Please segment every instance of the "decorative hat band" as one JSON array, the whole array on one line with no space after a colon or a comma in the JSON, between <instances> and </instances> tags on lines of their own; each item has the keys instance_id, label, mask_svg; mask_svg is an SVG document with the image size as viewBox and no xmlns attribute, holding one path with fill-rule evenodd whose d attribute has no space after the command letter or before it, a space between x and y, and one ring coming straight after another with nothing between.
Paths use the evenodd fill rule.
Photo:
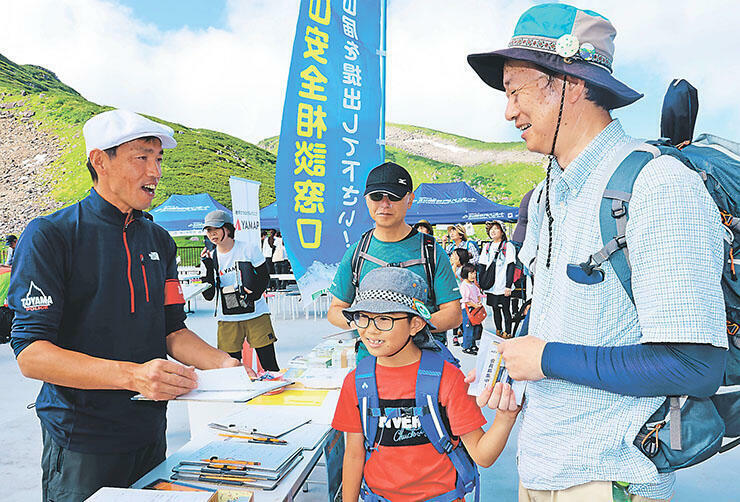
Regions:
<instances>
[{"instance_id":1,"label":"decorative hat band","mask_svg":"<svg viewBox=\"0 0 740 502\"><path fill-rule=\"evenodd\" d=\"M388 301L398 303L419 313L420 316L425 319L429 319L431 315L423 302L410 296L395 291L385 290L359 290L357 294L356 303L369 300L375 300Z\"/></svg>"},{"instance_id":2,"label":"decorative hat band","mask_svg":"<svg viewBox=\"0 0 740 502\"><path fill-rule=\"evenodd\" d=\"M566 63L573 62L569 60L581 60L602 67L611 73L611 69L612 59L607 55L597 51L592 44L588 42L580 43L576 36L569 34L564 34L556 40L547 37L528 35L518 35L513 37L508 44L508 48L519 48L540 51L558 55L564 58Z\"/></svg>"}]
</instances>

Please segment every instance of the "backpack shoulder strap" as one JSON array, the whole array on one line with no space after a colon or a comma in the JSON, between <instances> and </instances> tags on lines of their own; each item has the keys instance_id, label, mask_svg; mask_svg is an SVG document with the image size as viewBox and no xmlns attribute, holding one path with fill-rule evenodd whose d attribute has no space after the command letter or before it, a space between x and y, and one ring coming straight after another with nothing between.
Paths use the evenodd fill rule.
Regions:
<instances>
[{"instance_id":1,"label":"backpack shoulder strap","mask_svg":"<svg viewBox=\"0 0 740 502\"><path fill-rule=\"evenodd\" d=\"M438 352L423 349L416 382L415 403L417 409L427 411L420 416L420 421L425 434L437 451L441 454L446 454L452 463L457 473L456 488L443 496L445 500L454 500L464 498L464 494L476 490L475 501L479 500L480 491L479 486L479 473L461 443L456 444L451 439L450 434L443 422L439 407L439 391L444 365L444 359Z\"/></svg>"},{"instance_id":2,"label":"backpack shoulder strap","mask_svg":"<svg viewBox=\"0 0 740 502\"><path fill-rule=\"evenodd\" d=\"M215 284L215 294L214 317L218 315L218 309L219 299L221 292L221 287L219 267L218 259L217 257L218 253L216 248L214 248L213 251L214 280Z\"/></svg>"},{"instance_id":3,"label":"backpack shoulder strap","mask_svg":"<svg viewBox=\"0 0 740 502\"><path fill-rule=\"evenodd\" d=\"M444 364L444 360L437 352L423 349L417 377L415 396L416 406L420 408L427 408L429 413L423 415L421 419L422 427L430 441L439 453L449 453L454 447L449 434L442 421L438 403L441 378Z\"/></svg>"},{"instance_id":4,"label":"backpack shoulder strap","mask_svg":"<svg viewBox=\"0 0 740 502\"><path fill-rule=\"evenodd\" d=\"M380 411L379 399L375 372L376 364L376 357L369 355L360 360L357 364L355 375L355 384L361 421L363 430L365 449L368 456L374 449L375 440L377 436Z\"/></svg>"},{"instance_id":5,"label":"backpack shoulder strap","mask_svg":"<svg viewBox=\"0 0 740 502\"><path fill-rule=\"evenodd\" d=\"M351 258L352 283L355 288L359 288L360 276L363 262L366 258L366 253L370 245L374 229L370 229L362 235L355 249Z\"/></svg>"},{"instance_id":6,"label":"backpack shoulder strap","mask_svg":"<svg viewBox=\"0 0 740 502\"><path fill-rule=\"evenodd\" d=\"M437 250L436 241L433 236L427 234L421 233L421 256L426 274L427 281L429 289L429 302L436 305L436 296L434 288L434 281L436 270Z\"/></svg>"},{"instance_id":7,"label":"backpack shoulder strap","mask_svg":"<svg viewBox=\"0 0 740 502\"><path fill-rule=\"evenodd\" d=\"M599 221L603 247L580 265L588 274L605 262L609 260L629 298L634 302L631 281L631 267L626 240L626 228L629 216L628 209L635 182L640 173L647 163L662 155L672 155L682 162L686 162L685 157L676 149L660 143L648 142L630 146L626 156L615 155L615 162L619 162L610 177L604 189L599 211Z\"/></svg>"}]
</instances>

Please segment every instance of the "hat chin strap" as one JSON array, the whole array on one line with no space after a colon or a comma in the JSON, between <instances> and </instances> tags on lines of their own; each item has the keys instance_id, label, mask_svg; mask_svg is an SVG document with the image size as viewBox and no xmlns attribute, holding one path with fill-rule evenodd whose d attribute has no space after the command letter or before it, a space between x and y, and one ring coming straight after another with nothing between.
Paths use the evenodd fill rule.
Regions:
<instances>
[{"instance_id":1,"label":"hat chin strap","mask_svg":"<svg viewBox=\"0 0 740 502\"><path fill-rule=\"evenodd\" d=\"M567 81L567 76L563 74L563 85L561 95L558 118L552 144L551 151L549 155L549 162L547 170L545 190L545 206L548 223L548 251L546 264L546 268L550 269L551 260L552 238L552 231L553 219L551 211L550 196L550 184L552 164L555 157L554 152L561 122Z\"/></svg>"},{"instance_id":2,"label":"hat chin strap","mask_svg":"<svg viewBox=\"0 0 740 502\"><path fill-rule=\"evenodd\" d=\"M554 152L561 122L563 109L564 105L564 100L566 88L567 80L567 76L563 74L563 84L560 103L559 108L559 112L555 131L552 145L550 155L550 164L554 157Z\"/></svg>"}]
</instances>

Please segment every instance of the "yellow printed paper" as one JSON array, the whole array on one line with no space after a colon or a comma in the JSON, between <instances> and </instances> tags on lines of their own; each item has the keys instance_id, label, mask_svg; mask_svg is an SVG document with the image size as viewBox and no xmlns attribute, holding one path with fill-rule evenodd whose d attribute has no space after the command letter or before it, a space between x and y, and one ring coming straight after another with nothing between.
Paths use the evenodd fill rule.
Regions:
<instances>
[{"instance_id":1,"label":"yellow printed paper","mask_svg":"<svg viewBox=\"0 0 740 502\"><path fill-rule=\"evenodd\" d=\"M295 390L287 390L279 394L273 395L263 395L249 401L249 405L288 406L321 406L329 392L326 390Z\"/></svg>"}]
</instances>

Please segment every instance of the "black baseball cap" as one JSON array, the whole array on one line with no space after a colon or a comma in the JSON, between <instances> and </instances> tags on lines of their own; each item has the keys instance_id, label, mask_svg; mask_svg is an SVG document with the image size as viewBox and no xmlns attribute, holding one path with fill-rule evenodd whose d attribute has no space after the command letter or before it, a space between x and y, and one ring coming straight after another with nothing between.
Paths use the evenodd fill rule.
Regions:
<instances>
[{"instance_id":1,"label":"black baseball cap","mask_svg":"<svg viewBox=\"0 0 740 502\"><path fill-rule=\"evenodd\" d=\"M401 166L392 162L386 162L372 169L368 175L364 195L379 192L392 194L398 197L403 197L408 193L413 191L413 184L412 179L408 171Z\"/></svg>"}]
</instances>

